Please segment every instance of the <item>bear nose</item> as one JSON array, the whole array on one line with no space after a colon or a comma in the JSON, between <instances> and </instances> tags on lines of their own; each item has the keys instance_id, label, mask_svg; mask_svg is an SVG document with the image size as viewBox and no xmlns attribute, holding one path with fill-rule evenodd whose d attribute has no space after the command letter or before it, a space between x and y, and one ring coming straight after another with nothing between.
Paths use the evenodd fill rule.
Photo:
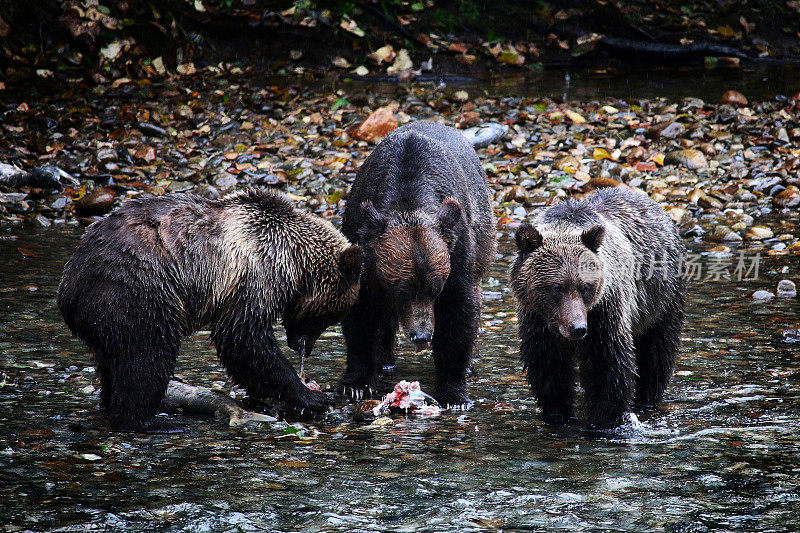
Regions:
<instances>
[{"instance_id":1,"label":"bear nose","mask_svg":"<svg viewBox=\"0 0 800 533\"><path fill-rule=\"evenodd\" d=\"M585 323L572 323L569 327L569 334L571 338L576 339L581 339L586 336L587 331L587 327Z\"/></svg>"},{"instance_id":2,"label":"bear nose","mask_svg":"<svg viewBox=\"0 0 800 533\"><path fill-rule=\"evenodd\" d=\"M411 336L411 341L416 344L424 344L432 342L432 334L429 332L413 332Z\"/></svg>"}]
</instances>

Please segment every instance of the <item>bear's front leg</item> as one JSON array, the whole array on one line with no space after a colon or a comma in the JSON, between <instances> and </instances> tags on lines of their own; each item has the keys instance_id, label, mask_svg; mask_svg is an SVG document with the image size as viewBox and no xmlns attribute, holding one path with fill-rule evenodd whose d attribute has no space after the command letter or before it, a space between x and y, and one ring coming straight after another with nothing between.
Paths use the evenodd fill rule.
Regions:
<instances>
[{"instance_id":1,"label":"bear's front leg","mask_svg":"<svg viewBox=\"0 0 800 533\"><path fill-rule=\"evenodd\" d=\"M278 401L279 409L291 418L311 418L324 414L331 403L325 394L306 387L291 364L282 353L273 334L272 326L266 321L250 321L240 318L220 321L212 331L212 338L217 348L219 358L236 384L245 388L249 397L256 399L272 398Z\"/></svg>"},{"instance_id":2,"label":"bear's front leg","mask_svg":"<svg viewBox=\"0 0 800 533\"><path fill-rule=\"evenodd\" d=\"M549 329L545 321L537 314L520 310L519 315L520 356L527 373L527 378L541 410L543 420L549 425L563 425L575 418L574 409L574 374L571 350L566 349L565 341Z\"/></svg>"},{"instance_id":3,"label":"bear's front leg","mask_svg":"<svg viewBox=\"0 0 800 533\"><path fill-rule=\"evenodd\" d=\"M466 376L470 364L478 329L480 298L478 284L463 286L449 282L434 304L434 312L435 320L432 346L435 368L435 389L433 395L442 407L466 407L470 402L467 387Z\"/></svg>"},{"instance_id":4,"label":"bear's front leg","mask_svg":"<svg viewBox=\"0 0 800 533\"><path fill-rule=\"evenodd\" d=\"M393 341L396 328L396 319L387 304L389 297L374 284L368 286L362 285L358 299L348 315L342 320L342 329L347 345L347 362L345 371L339 385L339 392L354 399L370 398L376 383L379 359L379 354L384 351L388 337Z\"/></svg>"},{"instance_id":5,"label":"bear's front leg","mask_svg":"<svg viewBox=\"0 0 800 533\"><path fill-rule=\"evenodd\" d=\"M624 415L630 412L634 396L637 375L635 355L630 325L623 320L618 310L613 310L600 306L590 312L588 317L589 333L581 342L581 382L586 394L589 427L593 429L605 429L621 424Z\"/></svg>"}]
</instances>

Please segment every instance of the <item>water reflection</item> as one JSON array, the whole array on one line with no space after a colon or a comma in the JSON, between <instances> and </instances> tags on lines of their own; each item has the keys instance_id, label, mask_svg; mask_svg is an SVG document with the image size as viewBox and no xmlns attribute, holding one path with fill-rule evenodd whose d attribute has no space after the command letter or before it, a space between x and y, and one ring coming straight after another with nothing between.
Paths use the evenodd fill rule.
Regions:
<instances>
[{"instance_id":1,"label":"water reflection","mask_svg":"<svg viewBox=\"0 0 800 533\"><path fill-rule=\"evenodd\" d=\"M61 324L53 299L62 267L81 231L67 227L40 232L18 229L0 239L0 431L4 440L0 446L0 516L5 529L72 531L102 529L248 531L252 530L463 531L514 529L711 531L715 530L797 530L800 526L800 438L798 376L800 350L783 333L799 327L797 299L753 303L747 293L756 288L773 288L779 277L796 277L796 257L765 257L764 278L756 282L705 282L692 285L681 356L663 408L640 414L644 426L633 435L590 436L580 425L559 429L547 428L538 419L517 358L516 326L511 296L502 283L488 281L484 326L470 384L475 407L469 412L449 412L436 419L396 419L393 426L374 427L352 421L351 407L344 404L301 438L278 425L233 429L216 420L181 418L189 428L184 434L144 436L108 433L100 416L92 358ZM192 383L205 385L228 380L201 334L186 341L176 371ZM322 383L333 384L344 367L343 341L338 331L321 338L317 356L309 360L309 373ZM431 361L402 345L394 378L420 378L424 389L432 389ZM512 246L506 235L491 278L504 281ZM787 265L790 274L777 275Z\"/></svg>"}]
</instances>

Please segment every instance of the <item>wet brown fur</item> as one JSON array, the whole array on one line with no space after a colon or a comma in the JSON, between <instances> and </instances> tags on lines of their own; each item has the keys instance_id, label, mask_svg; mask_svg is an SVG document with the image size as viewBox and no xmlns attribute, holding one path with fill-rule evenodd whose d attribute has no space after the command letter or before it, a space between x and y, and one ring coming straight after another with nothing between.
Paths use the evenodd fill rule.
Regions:
<instances>
[{"instance_id":1,"label":"wet brown fur","mask_svg":"<svg viewBox=\"0 0 800 533\"><path fill-rule=\"evenodd\" d=\"M291 347L297 349L302 338L309 350L320 333L343 315L357 298L362 250L351 245L329 222L296 210L285 196L269 191L248 191L212 201L189 195L174 195L129 200L106 218L89 227L73 257L66 264L58 295L59 307L68 327L94 351L101 380L101 400L115 428L149 430L171 376L182 336L210 326L219 357L233 379L254 398L274 398L284 401L288 410L320 412L328 405L324 395L306 388L279 349L271 327L281 318Z\"/></svg>"},{"instance_id":2,"label":"wet brown fur","mask_svg":"<svg viewBox=\"0 0 800 533\"><path fill-rule=\"evenodd\" d=\"M516 237L519 253L511 268L510 284L518 303L522 359L533 391L537 396L545 421L562 424L573 417L573 356L577 356L580 366L580 380L585 392L590 426L604 428L617 424L633 405L654 406L660 403L673 369L683 323L686 285L681 270L687 252L673 223L660 206L641 194L622 189L604 189L579 202L571 201L551 207L536 218L532 225L521 225ZM635 268L657 263L663 267L648 276ZM573 335L574 328L583 319L586 328L582 335Z\"/></svg>"}]
</instances>

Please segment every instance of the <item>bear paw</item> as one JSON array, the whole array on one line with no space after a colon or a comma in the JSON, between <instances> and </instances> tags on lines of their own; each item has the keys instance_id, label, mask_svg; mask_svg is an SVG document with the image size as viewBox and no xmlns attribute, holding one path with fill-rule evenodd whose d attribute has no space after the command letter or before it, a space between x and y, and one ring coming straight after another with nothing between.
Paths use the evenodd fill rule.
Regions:
<instances>
[{"instance_id":1,"label":"bear paw","mask_svg":"<svg viewBox=\"0 0 800 533\"><path fill-rule=\"evenodd\" d=\"M375 392L375 391L370 385L356 386L343 383L337 387L337 393L351 399L359 401L372 398Z\"/></svg>"},{"instance_id":2,"label":"bear paw","mask_svg":"<svg viewBox=\"0 0 800 533\"><path fill-rule=\"evenodd\" d=\"M307 390L301 392L298 396L290 398L286 398L277 404L277 411L285 418L300 420L310 420L318 418L325 414L333 402L323 392L303 387Z\"/></svg>"},{"instance_id":3,"label":"bear paw","mask_svg":"<svg viewBox=\"0 0 800 533\"><path fill-rule=\"evenodd\" d=\"M470 400L466 390L451 389L446 391L436 391L433 395L441 407L445 409L458 410L468 410L475 404Z\"/></svg>"},{"instance_id":4,"label":"bear paw","mask_svg":"<svg viewBox=\"0 0 800 533\"><path fill-rule=\"evenodd\" d=\"M575 416L569 413L555 412L549 411L551 412L542 412L542 419L547 425L556 426L562 426L576 420Z\"/></svg>"}]
</instances>

